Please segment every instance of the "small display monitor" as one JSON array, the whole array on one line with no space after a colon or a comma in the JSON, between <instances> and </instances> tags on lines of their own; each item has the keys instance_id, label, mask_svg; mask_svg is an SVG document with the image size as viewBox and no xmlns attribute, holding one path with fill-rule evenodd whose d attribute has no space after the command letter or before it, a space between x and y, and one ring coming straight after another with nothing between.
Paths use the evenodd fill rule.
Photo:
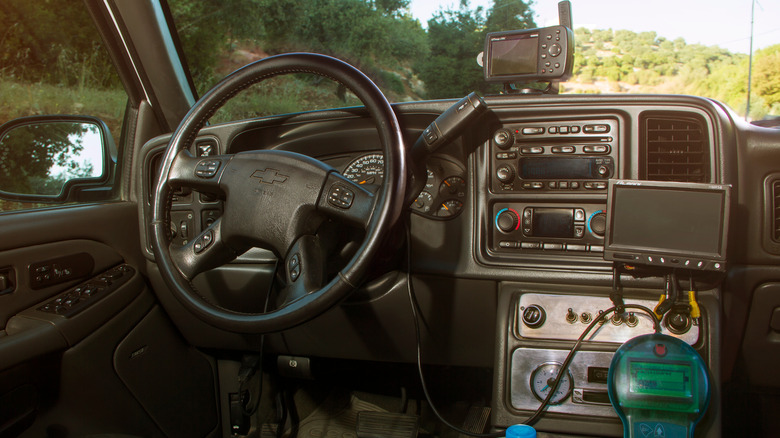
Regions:
<instances>
[{"instance_id":1,"label":"small display monitor","mask_svg":"<svg viewBox=\"0 0 780 438\"><path fill-rule=\"evenodd\" d=\"M725 267L730 198L730 186L709 184L623 180L611 180L609 184L607 230L605 246L605 259L633 263L667 266L671 268L679 268L723 271Z\"/></svg>"}]
</instances>

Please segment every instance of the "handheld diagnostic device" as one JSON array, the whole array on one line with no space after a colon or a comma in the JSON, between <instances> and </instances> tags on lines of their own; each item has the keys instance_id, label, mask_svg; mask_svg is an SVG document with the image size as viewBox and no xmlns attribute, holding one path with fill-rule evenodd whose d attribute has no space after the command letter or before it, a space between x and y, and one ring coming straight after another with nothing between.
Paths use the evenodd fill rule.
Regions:
<instances>
[{"instance_id":1,"label":"handheld diagnostic device","mask_svg":"<svg viewBox=\"0 0 780 438\"><path fill-rule=\"evenodd\" d=\"M694 436L694 428L706 411L710 398L709 378L705 364L697 352L686 343L676 338L661 334L648 334L631 339L619 348L613 358L608 374L608 392L611 403L623 422L624 428L624 437L651 438L686 438Z\"/></svg>"}]
</instances>

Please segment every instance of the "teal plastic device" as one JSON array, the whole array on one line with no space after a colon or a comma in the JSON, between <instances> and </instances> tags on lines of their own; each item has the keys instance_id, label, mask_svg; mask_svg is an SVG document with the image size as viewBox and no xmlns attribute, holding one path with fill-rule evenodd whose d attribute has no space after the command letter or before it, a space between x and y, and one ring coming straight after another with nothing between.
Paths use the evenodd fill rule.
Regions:
<instances>
[{"instance_id":1,"label":"teal plastic device","mask_svg":"<svg viewBox=\"0 0 780 438\"><path fill-rule=\"evenodd\" d=\"M684 438L693 437L695 427L706 411L710 398L710 389L707 368L698 353L686 343L676 338L660 334L650 334L636 337L623 344L614 355L608 372L608 392L611 403L623 422L624 428L624 437L651 438Z\"/></svg>"}]
</instances>

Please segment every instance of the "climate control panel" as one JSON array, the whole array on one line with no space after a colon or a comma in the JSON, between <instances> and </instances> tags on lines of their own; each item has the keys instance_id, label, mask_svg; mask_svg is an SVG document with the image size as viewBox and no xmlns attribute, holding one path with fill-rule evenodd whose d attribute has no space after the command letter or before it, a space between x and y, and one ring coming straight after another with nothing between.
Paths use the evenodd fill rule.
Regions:
<instances>
[{"instance_id":1,"label":"climate control panel","mask_svg":"<svg viewBox=\"0 0 780 438\"><path fill-rule=\"evenodd\" d=\"M544 203L499 202L492 206L492 220L490 225L491 249L500 253L515 253L537 251L604 254L604 237L606 229L606 219L605 206L601 204L588 204L572 205Z\"/></svg>"}]
</instances>

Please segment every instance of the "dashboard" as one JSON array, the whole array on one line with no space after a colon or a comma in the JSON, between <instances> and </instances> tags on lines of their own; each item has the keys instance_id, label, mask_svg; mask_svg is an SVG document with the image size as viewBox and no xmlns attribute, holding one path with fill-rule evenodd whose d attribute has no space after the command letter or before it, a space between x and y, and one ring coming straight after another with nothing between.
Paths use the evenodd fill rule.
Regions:
<instances>
[{"instance_id":1,"label":"dashboard","mask_svg":"<svg viewBox=\"0 0 780 438\"><path fill-rule=\"evenodd\" d=\"M493 369L493 425L504 426L521 421L545 395L545 385L533 383L556 370L582 329L610 305L610 296L618 287L626 301L654 308L674 272L697 293L701 316L694 317L677 302L662 321L663 332L686 342L700 352L714 377L733 366L731 353L722 347L729 339L721 316L731 274L747 263L772 263L776 258L764 227L746 227L744 211L765 212L767 180L740 167L758 165L748 154L755 139L773 135L742 124L726 108L711 100L677 96L493 96L485 98L489 112L426 160L427 183L409 207L405 223L409 227L408 262L393 245L378 262L385 267L345 304L306 325L278 335L270 348L292 354L375 361L414 362L414 349L406 295L406 264L431 331L429 339L449 339L429 352L428 362ZM624 264L605 259L605 239L609 231L608 196L612 180L659 181L730 186L733 217L723 234L729 243L729 255L716 270L692 260L670 258L666 266L644 266L642 262ZM376 191L384 175L376 128L361 108L351 108L235 122L203 128L191 151L196 156L274 148L301 153L320 159L355 183ZM605 371L617 347L627 339L652 329L648 318L632 312L628 318L610 318L588 342L569 368L571 373L548 411L560 415L541 422L552 430L576 432L586 418L602 418L605 435L620 435L620 422L606 397ZM206 194L176 192L171 207L171 239L182 245L221 215L221 201ZM272 287L276 259L272 253L251 250L223 271L222 280L200 280L200 290L209 297L222 287L237 289L243 275L259 277L263 287ZM214 330L194 320L171 299L160 299L192 344L208 348L249 348L241 336ZM427 126L454 102L437 101L395 104L408 146L413 144ZM146 144L140 154L145 176L138 189L146 197L140 223L149 224L150 195L167 137L159 137ZM237 291L229 302L239 310L258 310L251 292ZM712 410L703 423L717 424L720 412ZM256 268L254 274L238 273L236 266ZM166 287L152 275L155 290ZM154 266L149 243L145 255Z\"/></svg>"}]
</instances>

